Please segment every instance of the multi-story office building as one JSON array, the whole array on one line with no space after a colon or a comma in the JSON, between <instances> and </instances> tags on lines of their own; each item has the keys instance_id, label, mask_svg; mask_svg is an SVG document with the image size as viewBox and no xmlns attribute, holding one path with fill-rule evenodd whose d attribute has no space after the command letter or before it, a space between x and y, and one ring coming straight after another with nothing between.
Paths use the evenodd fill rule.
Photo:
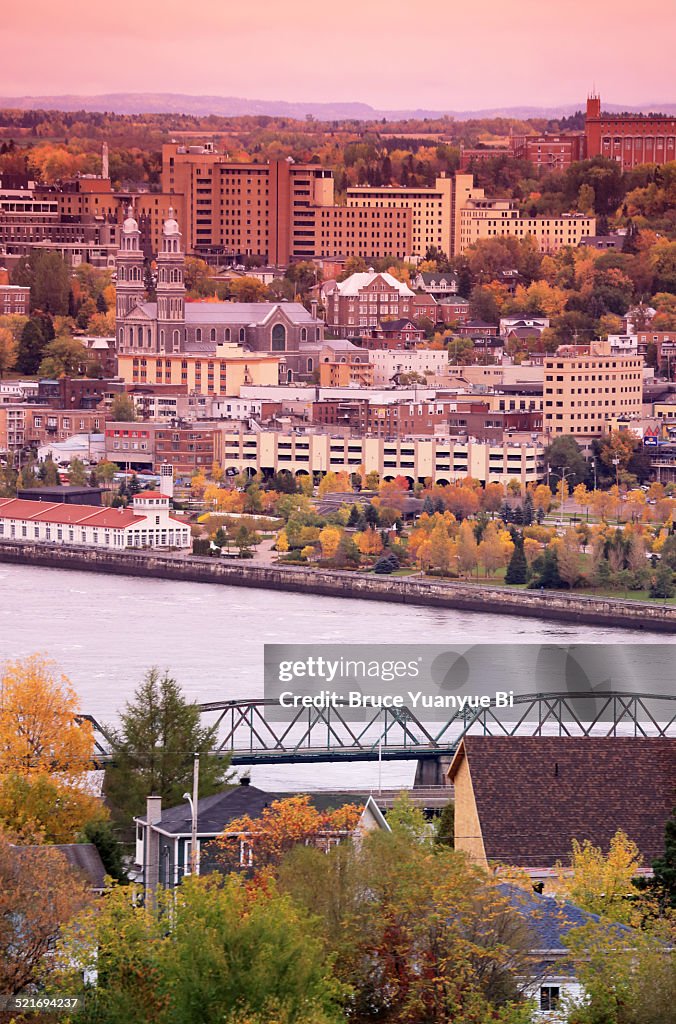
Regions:
<instances>
[{"instance_id":1,"label":"multi-story office building","mask_svg":"<svg viewBox=\"0 0 676 1024\"><path fill-rule=\"evenodd\" d=\"M448 254L452 249L451 226L451 210L454 181L452 177L440 176L433 187L386 186L377 188L369 186L348 188L346 195L347 206L387 210L398 209L411 210L411 249L406 258L423 259L429 248L434 247Z\"/></svg>"},{"instance_id":2,"label":"multi-story office building","mask_svg":"<svg viewBox=\"0 0 676 1024\"><path fill-rule=\"evenodd\" d=\"M608 431L610 421L620 416L635 418L641 415L643 383L643 359L639 355L627 356L612 353L608 342L593 342L588 346L563 346L544 361L543 411L543 428L546 435L573 434L581 444Z\"/></svg>"}]
</instances>

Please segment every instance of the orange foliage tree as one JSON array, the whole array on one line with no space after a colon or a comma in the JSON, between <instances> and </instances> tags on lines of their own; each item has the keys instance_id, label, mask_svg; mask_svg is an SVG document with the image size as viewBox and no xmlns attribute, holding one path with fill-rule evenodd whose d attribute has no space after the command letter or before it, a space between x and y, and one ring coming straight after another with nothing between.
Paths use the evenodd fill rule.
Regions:
<instances>
[{"instance_id":1,"label":"orange foliage tree","mask_svg":"<svg viewBox=\"0 0 676 1024\"><path fill-rule=\"evenodd\" d=\"M11 846L5 837L0 834L0 994L16 995L40 980L44 959L50 952L64 924L87 904L89 896L81 879L75 875L60 851L44 848L19 848Z\"/></svg>"},{"instance_id":2,"label":"orange foliage tree","mask_svg":"<svg viewBox=\"0 0 676 1024\"><path fill-rule=\"evenodd\" d=\"M214 842L217 849L215 860L222 866L230 870L238 866L253 866L257 870L278 862L285 853L297 844L312 845L326 850L335 841L351 836L357 828L361 812L357 805L347 804L335 809L320 811L312 805L308 796L297 796L275 801L264 809L260 817L255 819L246 814L228 823L227 830Z\"/></svg>"}]
</instances>

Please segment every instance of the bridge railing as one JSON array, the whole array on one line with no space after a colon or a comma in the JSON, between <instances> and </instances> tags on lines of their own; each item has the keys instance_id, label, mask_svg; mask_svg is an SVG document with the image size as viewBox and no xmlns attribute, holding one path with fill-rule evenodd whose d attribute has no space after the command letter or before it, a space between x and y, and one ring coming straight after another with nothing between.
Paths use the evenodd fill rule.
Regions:
<instances>
[{"instance_id":1,"label":"bridge railing","mask_svg":"<svg viewBox=\"0 0 676 1024\"><path fill-rule=\"evenodd\" d=\"M413 760L452 754L465 734L500 736L520 735L541 736L671 736L676 730L676 696L598 691L590 692L558 692L515 696L508 714L493 701L488 706L455 711L445 722L428 722L407 708L375 709L357 722L340 707L294 709L285 721L280 721L278 701L260 699L210 702L198 705L202 714L211 718L217 729L219 754L241 764L342 760ZM111 735L90 716L82 716L94 724L97 759L110 759L113 747Z\"/></svg>"}]
</instances>

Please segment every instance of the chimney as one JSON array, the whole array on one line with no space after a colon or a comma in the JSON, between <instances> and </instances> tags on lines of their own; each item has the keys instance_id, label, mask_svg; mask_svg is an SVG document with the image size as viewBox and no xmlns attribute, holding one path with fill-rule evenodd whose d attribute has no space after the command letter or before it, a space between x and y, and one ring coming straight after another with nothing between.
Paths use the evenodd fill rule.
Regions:
<instances>
[{"instance_id":1,"label":"chimney","mask_svg":"<svg viewBox=\"0 0 676 1024\"><path fill-rule=\"evenodd\" d=\"M103 142L102 149L102 172L101 177L106 180L109 176L109 163L108 146L107 142Z\"/></svg>"},{"instance_id":2,"label":"chimney","mask_svg":"<svg viewBox=\"0 0 676 1024\"><path fill-rule=\"evenodd\" d=\"M159 883L159 845L160 837L158 832L152 827L160 821L162 813L162 798L158 796L147 796L146 818L147 822L143 872L146 900L148 905L153 902L155 892Z\"/></svg>"},{"instance_id":3,"label":"chimney","mask_svg":"<svg viewBox=\"0 0 676 1024\"><path fill-rule=\"evenodd\" d=\"M314 319L318 318L317 317L318 309L318 303L317 299L312 299L311 304L311 314Z\"/></svg>"},{"instance_id":4,"label":"chimney","mask_svg":"<svg viewBox=\"0 0 676 1024\"><path fill-rule=\"evenodd\" d=\"M250 781L250 776L246 775L241 777L239 781L240 785L245 787L250 785L251 779Z\"/></svg>"}]
</instances>

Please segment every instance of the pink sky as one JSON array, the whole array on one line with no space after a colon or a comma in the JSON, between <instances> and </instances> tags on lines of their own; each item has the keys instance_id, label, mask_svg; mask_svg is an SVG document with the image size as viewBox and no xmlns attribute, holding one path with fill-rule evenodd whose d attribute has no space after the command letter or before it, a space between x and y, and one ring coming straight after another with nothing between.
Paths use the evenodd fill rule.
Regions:
<instances>
[{"instance_id":1,"label":"pink sky","mask_svg":"<svg viewBox=\"0 0 676 1024\"><path fill-rule=\"evenodd\" d=\"M0 95L91 94L102 92L178 92L269 99L365 102L380 108L476 109L490 106L582 103L593 83L608 103L644 103L675 100L673 62L676 34L673 0L572 0L555 5L547 0L480 0L474 3L449 0L339 0L331 5L315 0L263 0L234 3L223 0L126 0L122 3L93 0L30 0L29 4L9 3L0 23Z\"/></svg>"}]
</instances>

